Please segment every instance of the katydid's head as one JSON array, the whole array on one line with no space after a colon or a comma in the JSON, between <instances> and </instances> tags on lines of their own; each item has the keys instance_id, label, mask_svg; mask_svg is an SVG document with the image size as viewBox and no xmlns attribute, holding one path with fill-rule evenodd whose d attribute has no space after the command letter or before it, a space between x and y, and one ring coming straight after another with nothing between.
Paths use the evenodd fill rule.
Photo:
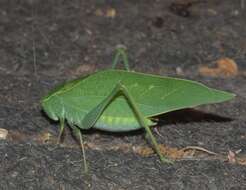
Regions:
<instances>
[{"instance_id":1,"label":"katydid's head","mask_svg":"<svg viewBox=\"0 0 246 190\"><path fill-rule=\"evenodd\" d=\"M60 113L59 115L60 110L59 112L60 105L59 100L55 94L55 91L54 93L50 93L46 96L42 98L41 103L43 111L47 114L47 116L53 120L58 121L60 117L59 118Z\"/></svg>"},{"instance_id":2,"label":"katydid's head","mask_svg":"<svg viewBox=\"0 0 246 190\"><path fill-rule=\"evenodd\" d=\"M49 95L44 96L41 101L42 108L44 111L49 117L50 118L57 121L58 120L61 118L64 118L64 107L61 100L61 96L68 91L74 87L79 81L80 80L74 80L58 86L54 89L47 94Z\"/></svg>"},{"instance_id":3,"label":"katydid's head","mask_svg":"<svg viewBox=\"0 0 246 190\"><path fill-rule=\"evenodd\" d=\"M43 110L47 115L47 116L53 120L57 120L55 121L59 120L58 114L56 110L58 110L53 106L54 104L57 108L57 104L54 102L57 102L55 96L50 95L46 95L48 96L43 97L41 101L42 108Z\"/></svg>"}]
</instances>

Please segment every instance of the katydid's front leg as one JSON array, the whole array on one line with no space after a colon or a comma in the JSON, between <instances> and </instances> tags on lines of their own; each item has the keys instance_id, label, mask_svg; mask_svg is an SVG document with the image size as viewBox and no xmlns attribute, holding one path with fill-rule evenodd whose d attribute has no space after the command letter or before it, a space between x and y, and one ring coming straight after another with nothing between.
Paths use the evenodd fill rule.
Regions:
<instances>
[{"instance_id":1,"label":"katydid's front leg","mask_svg":"<svg viewBox=\"0 0 246 190\"><path fill-rule=\"evenodd\" d=\"M83 127L85 128L89 128L93 126L102 114L103 112L113 99L120 93L125 97L130 104L133 110L136 115L139 122L141 126L145 128L147 135L149 136L154 148L159 156L161 161L164 162L171 163L172 161L166 158L162 155L158 146L158 144L149 127L147 124L143 115L140 111L132 96L130 94L125 86L120 83L118 83L111 93L97 106L85 116L82 122Z\"/></svg>"}]
</instances>

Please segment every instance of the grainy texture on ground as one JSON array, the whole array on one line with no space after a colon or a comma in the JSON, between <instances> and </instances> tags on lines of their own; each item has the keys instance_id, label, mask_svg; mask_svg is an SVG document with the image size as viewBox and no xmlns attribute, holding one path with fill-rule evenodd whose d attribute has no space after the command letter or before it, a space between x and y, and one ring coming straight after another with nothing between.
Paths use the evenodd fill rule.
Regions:
<instances>
[{"instance_id":1,"label":"grainy texture on ground","mask_svg":"<svg viewBox=\"0 0 246 190\"><path fill-rule=\"evenodd\" d=\"M246 190L246 165L233 164L221 159L210 159L209 155L198 159L180 159L173 165L161 164L156 155L144 157L127 148L124 150L124 145L147 147L143 131L123 134L112 134L93 130L86 133L85 139L88 145L87 152L91 173L87 175L82 174L81 153L76 142L67 129L63 145L57 146L53 141L58 134L58 124L49 120L41 111L40 98L56 85L79 76L88 74L94 71L110 67L115 48L119 44L124 44L128 49L131 68L137 71L197 80L215 88L233 92L238 95L234 100L220 104L199 107L196 111L186 110L161 116L161 121L157 128L160 134L155 134L161 144L179 149L188 146L198 146L226 156L229 150L235 152L242 149L238 156L245 156L246 150L246 9L243 5L244 0L238 1L225 0L191 1L190 7L186 6L188 1L182 1L183 10L179 11L175 3L170 10L171 0L151 1L144 0L140 1L121 0L113 1L99 0L81 1L77 0L65 1L33 0L15 1L1 0L0 6L0 127L9 130L8 139L0 141L0 189L41 190L112 189L137 189L208 190ZM203 76L198 71L201 66L215 66L215 61L227 56L237 63L240 72L235 76L223 78ZM111 146L122 147L117 150L110 150Z\"/></svg>"}]
</instances>

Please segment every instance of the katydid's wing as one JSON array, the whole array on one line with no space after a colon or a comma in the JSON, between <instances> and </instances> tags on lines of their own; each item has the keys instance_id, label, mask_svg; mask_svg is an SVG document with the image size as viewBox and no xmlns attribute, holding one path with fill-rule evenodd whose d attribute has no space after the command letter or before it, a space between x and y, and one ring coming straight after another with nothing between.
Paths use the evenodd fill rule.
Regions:
<instances>
[{"instance_id":1,"label":"katydid's wing","mask_svg":"<svg viewBox=\"0 0 246 190\"><path fill-rule=\"evenodd\" d=\"M55 90L47 96L43 98L42 105L46 113L54 119L65 117L69 123L82 126L83 118L104 100L113 90L117 83L121 82L132 96L140 111L146 118L157 115L180 109L193 107L204 104L223 102L231 99L235 96L234 94L210 88L200 83L188 80L146 74L140 73L117 70L104 70L91 75L86 78L72 81ZM103 112L97 123L102 126L111 123L117 124L118 123L122 125L122 129L125 126L135 126L139 125L137 120L129 104L125 98L119 96L112 101Z\"/></svg>"},{"instance_id":2,"label":"katydid's wing","mask_svg":"<svg viewBox=\"0 0 246 190\"><path fill-rule=\"evenodd\" d=\"M105 98L108 93L111 92L115 85L120 81L127 89L133 97L144 116L148 117L180 109L193 107L204 104L223 102L233 98L236 95L226 92L210 88L200 83L194 81L153 75L131 72L116 70L105 70L97 73L87 78L85 82L94 88L90 93ZM126 100L119 98L117 100L113 101L107 109L106 109L104 114L117 117L126 115L129 110ZM132 114L131 112L127 114Z\"/></svg>"}]
</instances>

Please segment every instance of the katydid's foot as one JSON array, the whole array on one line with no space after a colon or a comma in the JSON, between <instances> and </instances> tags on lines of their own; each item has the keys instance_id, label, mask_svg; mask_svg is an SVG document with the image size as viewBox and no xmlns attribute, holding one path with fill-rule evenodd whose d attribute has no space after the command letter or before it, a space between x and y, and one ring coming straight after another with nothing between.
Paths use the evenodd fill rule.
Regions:
<instances>
[{"instance_id":1,"label":"katydid's foot","mask_svg":"<svg viewBox=\"0 0 246 190\"><path fill-rule=\"evenodd\" d=\"M160 159L162 163L173 164L174 164L174 161L170 159L163 157L165 156L160 156Z\"/></svg>"}]
</instances>

